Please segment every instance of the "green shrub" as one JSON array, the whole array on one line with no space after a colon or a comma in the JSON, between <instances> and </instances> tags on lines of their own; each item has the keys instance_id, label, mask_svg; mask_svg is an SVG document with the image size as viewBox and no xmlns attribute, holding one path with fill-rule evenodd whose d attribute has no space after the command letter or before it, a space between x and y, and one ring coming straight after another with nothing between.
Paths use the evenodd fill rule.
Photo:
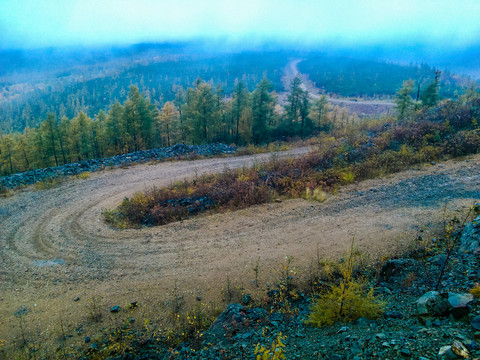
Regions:
<instances>
[{"instance_id":1,"label":"green shrub","mask_svg":"<svg viewBox=\"0 0 480 360\"><path fill-rule=\"evenodd\" d=\"M0 183L0 197L8 197L14 192L8 188L1 182Z\"/></svg>"},{"instance_id":2,"label":"green shrub","mask_svg":"<svg viewBox=\"0 0 480 360\"><path fill-rule=\"evenodd\" d=\"M109 224L116 228L125 228L127 224L126 225L126 220L124 216L117 210L113 209L104 209L102 213L103 216L105 221Z\"/></svg>"},{"instance_id":3,"label":"green shrub","mask_svg":"<svg viewBox=\"0 0 480 360\"><path fill-rule=\"evenodd\" d=\"M479 297L480 299L480 284L476 283L474 287L469 290L470 294L474 295L474 297L478 299Z\"/></svg>"},{"instance_id":4,"label":"green shrub","mask_svg":"<svg viewBox=\"0 0 480 360\"><path fill-rule=\"evenodd\" d=\"M323 191L321 187L318 187L312 190L311 188L307 187L306 189L306 193L305 198L308 200L315 200L321 202L325 201L327 197L327 193L324 191Z\"/></svg>"}]
</instances>

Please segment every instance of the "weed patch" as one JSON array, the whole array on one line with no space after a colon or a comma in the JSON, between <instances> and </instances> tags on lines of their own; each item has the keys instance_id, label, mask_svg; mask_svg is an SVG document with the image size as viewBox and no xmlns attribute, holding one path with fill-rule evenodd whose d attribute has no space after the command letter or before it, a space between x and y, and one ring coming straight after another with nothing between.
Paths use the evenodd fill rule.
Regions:
<instances>
[{"instance_id":1,"label":"weed patch","mask_svg":"<svg viewBox=\"0 0 480 360\"><path fill-rule=\"evenodd\" d=\"M57 187L64 183L64 179L60 177L56 177L58 178L51 178L43 181L35 182L34 186L36 190L45 190Z\"/></svg>"}]
</instances>

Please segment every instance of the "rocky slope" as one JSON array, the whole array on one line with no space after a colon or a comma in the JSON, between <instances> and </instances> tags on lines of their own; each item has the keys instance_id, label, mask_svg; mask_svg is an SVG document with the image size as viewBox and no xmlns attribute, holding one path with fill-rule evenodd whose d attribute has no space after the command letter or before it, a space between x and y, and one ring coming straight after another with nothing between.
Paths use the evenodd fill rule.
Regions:
<instances>
[{"instance_id":1,"label":"rocky slope","mask_svg":"<svg viewBox=\"0 0 480 360\"><path fill-rule=\"evenodd\" d=\"M386 308L382 318L374 320L361 318L353 323L340 323L322 328L316 328L305 325L312 298L300 293L297 299L290 299L290 307L287 312L285 307L257 306L250 303L250 297L245 295L240 303L231 304L202 336L201 341L181 343L176 349L171 349L154 341L148 340L138 344L135 353L118 359L255 359L254 353L257 343L269 348L279 334L285 336L282 349L286 359L419 359L423 360L442 358L447 359L478 358L480 354L480 301L469 292L480 279L480 215L475 220L467 224L462 234L456 232L449 238L428 239L422 246L400 258L388 260L374 278L369 273L371 285L375 286L376 295L386 301ZM448 252L449 241L457 242L452 252ZM267 305L275 293L273 289L266 298ZM94 354L99 344L92 344L90 354Z\"/></svg>"}]
</instances>

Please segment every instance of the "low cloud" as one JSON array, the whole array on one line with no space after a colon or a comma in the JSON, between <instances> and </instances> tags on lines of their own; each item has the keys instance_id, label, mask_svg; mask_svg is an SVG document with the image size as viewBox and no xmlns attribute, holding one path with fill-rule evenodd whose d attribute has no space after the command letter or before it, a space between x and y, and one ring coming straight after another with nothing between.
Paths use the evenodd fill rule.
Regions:
<instances>
[{"instance_id":1,"label":"low cloud","mask_svg":"<svg viewBox=\"0 0 480 360\"><path fill-rule=\"evenodd\" d=\"M315 46L323 44L358 45L386 44L398 42L452 47L473 44L478 40L480 33L480 23L477 18L480 13L480 2L475 0L459 0L455 2L442 0L395 0L391 1L379 0L352 1L348 0L325 1L313 0L263 0L222 1L216 0L179 0L175 1L139 0L135 1L117 0L2 0L0 4L0 28L2 32L0 48L30 48L50 46L124 44L146 41L168 41L204 38L215 39L226 39L230 42L248 45L262 42L279 41Z\"/></svg>"}]
</instances>

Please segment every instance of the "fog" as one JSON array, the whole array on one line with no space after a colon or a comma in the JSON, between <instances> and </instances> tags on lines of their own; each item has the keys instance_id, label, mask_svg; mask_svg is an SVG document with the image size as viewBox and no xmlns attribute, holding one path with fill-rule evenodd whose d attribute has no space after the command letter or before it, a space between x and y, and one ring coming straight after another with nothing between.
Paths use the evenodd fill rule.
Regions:
<instances>
[{"instance_id":1,"label":"fog","mask_svg":"<svg viewBox=\"0 0 480 360\"><path fill-rule=\"evenodd\" d=\"M191 0L166 1L150 0L128 1L124 0L1 0L0 5L0 49L27 49L54 46L78 46L123 45L141 42L178 41L205 39L217 40L227 44L250 46L274 42L316 47L330 45L349 47L361 45L369 46L396 43L452 48L469 46L478 42L480 26L478 19L480 12L480 2L476 0L459 0L454 2L449 0L367 0L361 1L339 0L334 1L314 0L241 0L236 1L206 0L201 1Z\"/></svg>"}]
</instances>

